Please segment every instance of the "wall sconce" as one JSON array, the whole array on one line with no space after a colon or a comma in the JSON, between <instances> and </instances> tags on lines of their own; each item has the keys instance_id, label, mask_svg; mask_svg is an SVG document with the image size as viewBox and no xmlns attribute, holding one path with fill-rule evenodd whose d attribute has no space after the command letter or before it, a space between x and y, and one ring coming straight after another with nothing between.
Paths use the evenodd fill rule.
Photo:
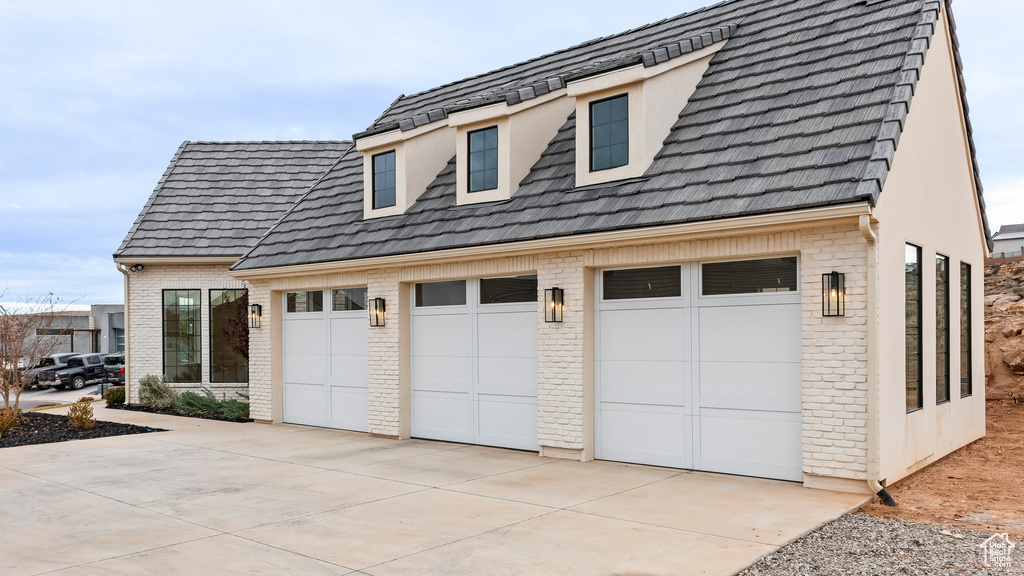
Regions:
<instances>
[{"instance_id":1,"label":"wall sconce","mask_svg":"<svg viewBox=\"0 0 1024 576\"><path fill-rule=\"evenodd\" d=\"M370 327L381 327L385 326L385 316L386 314L385 299L381 298L374 298L369 300L369 311Z\"/></svg>"},{"instance_id":2,"label":"wall sconce","mask_svg":"<svg viewBox=\"0 0 1024 576\"><path fill-rule=\"evenodd\" d=\"M259 304L253 304L249 306L250 310L250 328L257 329L261 327L262 313L262 306Z\"/></svg>"},{"instance_id":3,"label":"wall sconce","mask_svg":"<svg viewBox=\"0 0 1024 576\"><path fill-rule=\"evenodd\" d=\"M562 322L564 309L564 292L561 288L556 287L545 290L545 322Z\"/></svg>"},{"instance_id":4,"label":"wall sconce","mask_svg":"<svg viewBox=\"0 0 1024 576\"><path fill-rule=\"evenodd\" d=\"M822 275L822 317L838 317L845 316L845 302L846 298L845 285L845 274L835 271Z\"/></svg>"}]
</instances>

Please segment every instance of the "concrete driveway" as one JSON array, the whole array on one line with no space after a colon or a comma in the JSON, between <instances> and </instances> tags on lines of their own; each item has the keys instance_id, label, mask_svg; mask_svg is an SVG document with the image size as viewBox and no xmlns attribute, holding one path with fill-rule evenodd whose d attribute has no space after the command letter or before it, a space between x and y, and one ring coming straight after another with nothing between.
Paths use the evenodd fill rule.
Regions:
<instances>
[{"instance_id":1,"label":"concrete driveway","mask_svg":"<svg viewBox=\"0 0 1024 576\"><path fill-rule=\"evenodd\" d=\"M790 483L604 462L584 463L544 459L529 453L420 440L393 441L356 433L286 425L236 424L101 409L96 405L98 418L174 429L170 432L0 449L0 505L8 526L0 545L0 573L11 575L248 574L345 575L556 575L644 576L678 574L730 575L789 541L863 503L864 496L805 489Z\"/></svg>"}]
</instances>

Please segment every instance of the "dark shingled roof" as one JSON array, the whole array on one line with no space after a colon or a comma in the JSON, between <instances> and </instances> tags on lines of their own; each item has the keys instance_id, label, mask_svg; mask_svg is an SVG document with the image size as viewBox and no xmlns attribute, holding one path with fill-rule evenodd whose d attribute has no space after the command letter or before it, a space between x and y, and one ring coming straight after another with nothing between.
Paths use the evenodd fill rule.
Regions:
<instances>
[{"instance_id":1,"label":"dark shingled roof","mask_svg":"<svg viewBox=\"0 0 1024 576\"><path fill-rule=\"evenodd\" d=\"M238 257L248 249L323 175L353 146L347 141L245 142L186 142L182 144L114 257Z\"/></svg>"},{"instance_id":2,"label":"dark shingled roof","mask_svg":"<svg viewBox=\"0 0 1024 576\"><path fill-rule=\"evenodd\" d=\"M1007 235L1015 235L1024 233L1024 224L1014 224L1012 225L1005 225L1001 226L999 230L994 237L998 239L1000 237Z\"/></svg>"},{"instance_id":3,"label":"dark shingled roof","mask_svg":"<svg viewBox=\"0 0 1024 576\"><path fill-rule=\"evenodd\" d=\"M570 115L509 201L456 207L454 158L404 215L363 221L362 153L352 150L233 267L241 270L394 255L716 219L877 200L887 176L942 4L939 0L734 0L398 100L364 134L414 126L444 118L451 111L502 100L509 102L564 85L565 79L678 54L696 38L728 38L682 112L651 166L641 178L575 189L575 117Z\"/></svg>"}]
</instances>

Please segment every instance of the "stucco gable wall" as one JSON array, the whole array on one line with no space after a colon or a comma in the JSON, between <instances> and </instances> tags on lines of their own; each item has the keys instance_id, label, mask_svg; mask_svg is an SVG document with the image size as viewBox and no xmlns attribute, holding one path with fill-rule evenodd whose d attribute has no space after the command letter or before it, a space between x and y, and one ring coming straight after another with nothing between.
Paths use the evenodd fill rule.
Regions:
<instances>
[{"instance_id":1,"label":"stucco gable wall","mask_svg":"<svg viewBox=\"0 0 1024 576\"><path fill-rule=\"evenodd\" d=\"M983 289L983 270L986 248L950 45L946 13L942 14L930 47L893 164L875 212L878 223L878 378L880 385L880 477L892 483L984 434ZM922 247L923 375L924 409L907 415L905 407L905 247L908 242ZM935 263L936 253L950 257L951 334L950 351L951 402L936 406L936 348ZM972 264L973 298L974 396L960 398L959 310L960 262Z\"/></svg>"}]
</instances>

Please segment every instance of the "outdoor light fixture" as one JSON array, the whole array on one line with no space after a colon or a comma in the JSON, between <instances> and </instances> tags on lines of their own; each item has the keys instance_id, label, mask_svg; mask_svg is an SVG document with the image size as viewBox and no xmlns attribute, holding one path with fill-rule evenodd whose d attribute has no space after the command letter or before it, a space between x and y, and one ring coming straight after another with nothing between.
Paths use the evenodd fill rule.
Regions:
<instances>
[{"instance_id":1,"label":"outdoor light fixture","mask_svg":"<svg viewBox=\"0 0 1024 576\"><path fill-rule=\"evenodd\" d=\"M262 312L262 306L259 304L253 304L249 306L250 310L250 327L256 329L261 328Z\"/></svg>"},{"instance_id":2,"label":"outdoor light fixture","mask_svg":"<svg viewBox=\"0 0 1024 576\"><path fill-rule=\"evenodd\" d=\"M142 271L144 267L143 265L139 264L138 265L134 265L129 268L129 270L133 272Z\"/></svg>"},{"instance_id":3,"label":"outdoor light fixture","mask_svg":"<svg viewBox=\"0 0 1024 576\"><path fill-rule=\"evenodd\" d=\"M381 298L374 298L369 300L369 307L370 327L381 327L385 326L385 315L386 311L385 306L385 299Z\"/></svg>"},{"instance_id":4,"label":"outdoor light fixture","mask_svg":"<svg viewBox=\"0 0 1024 576\"><path fill-rule=\"evenodd\" d=\"M562 322L564 309L564 292L561 288L556 287L545 290L545 322Z\"/></svg>"},{"instance_id":5,"label":"outdoor light fixture","mask_svg":"<svg viewBox=\"0 0 1024 576\"><path fill-rule=\"evenodd\" d=\"M845 283L845 274L835 271L822 275L822 317L838 317L845 316L845 302L846 298Z\"/></svg>"}]
</instances>

